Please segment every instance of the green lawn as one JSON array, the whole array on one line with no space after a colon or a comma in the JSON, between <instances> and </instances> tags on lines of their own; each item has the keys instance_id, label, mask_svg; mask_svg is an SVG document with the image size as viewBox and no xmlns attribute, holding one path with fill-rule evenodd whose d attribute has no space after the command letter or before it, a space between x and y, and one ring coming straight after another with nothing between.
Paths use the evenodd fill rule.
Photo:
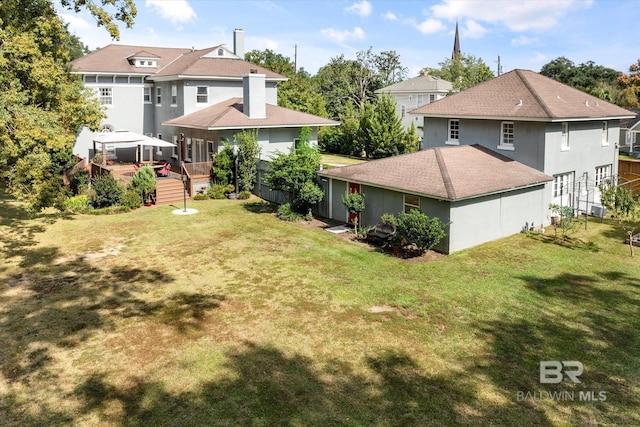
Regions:
<instances>
[{"instance_id":1,"label":"green lawn","mask_svg":"<svg viewBox=\"0 0 640 427\"><path fill-rule=\"evenodd\" d=\"M322 153L321 163L330 167L335 167L352 165L362 163L367 161L368 159L342 155L334 154Z\"/></svg>"},{"instance_id":2,"label":"green lawn","mask_svg":"<svg viewBox=\"0 0 640 427\"><path fill-rule=\"evenodd\" d=\"M18 205L0 191L0 396L0 426L80 425L85 426L237 426L640 425L640 258L630 258L620 232L608 223L589 222L589 231L577 234L569 245L561 246L540 235L518 235L428 263L402 261L317 229L281 222L262 203L225 200L190 203L200 212L190 216L172 215L173 206L146 207L124 215L63 217L52 213L28 220ZM539 361L580 361L585 367L579 383L539 384ZM517 399L520 393L563 392L564 399ZM606 401L580 401L589 392L605 392Z\"/></svg>"}]
</instances>

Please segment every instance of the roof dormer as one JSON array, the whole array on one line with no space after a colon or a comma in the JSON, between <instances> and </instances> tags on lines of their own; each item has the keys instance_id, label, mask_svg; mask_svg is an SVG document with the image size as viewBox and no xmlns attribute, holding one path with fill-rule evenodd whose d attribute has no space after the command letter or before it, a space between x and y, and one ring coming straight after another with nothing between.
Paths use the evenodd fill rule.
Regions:
<instances>
[{"instance_id":1,"label":"roof dormer","mask_svg":"<svg viewBox=\"0 0 640 427\"><path fill-rule=\"evenodd\" d=\"M141 51L135 53L127 58L130 64L136 67L145 68L158 68L159 57L151 53L145 51Z\"/></svg>"}]
</instances>

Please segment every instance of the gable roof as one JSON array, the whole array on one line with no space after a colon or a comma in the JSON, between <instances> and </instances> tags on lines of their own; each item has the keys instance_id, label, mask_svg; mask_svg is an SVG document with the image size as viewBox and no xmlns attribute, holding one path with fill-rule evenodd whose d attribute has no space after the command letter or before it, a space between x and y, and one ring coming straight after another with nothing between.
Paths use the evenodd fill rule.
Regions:
<instances>
[{"instance_id":1,"label":"gable roof","mask_svg":"<svg viewBox=\"0 0 640 427\"><path fill-rule=\"evenodd\" d=\"M72 69L76 72L89 73L106 73L129 74L138 74L147 75L155 73L159 69L167 65L181 55L191 51L191 49L147 47L126 45L111 44L92 52L71 62ZM129 58L140 57L158 57L158 68L145 68L137 67L129 62Z\"/></svg>"},{"instance_id":2,"label":"gable roof","mask_svg":"<svg viewBox=\"0 0 640 427\"><path fill-rule=\"evenodd\" d=\"M632 112L581 91L529 70L516 69L487 81L411 111L409 113L429 117L495 119L507 119L537 121L589 120L623 118L633 116Z\"/></svg>"},{"instance_id":3,"label":"gable roof","mask_svg":"<svg viewBox=\"0 0 640 427\"><path fill-rule=\"evenodd\" d=\"M639 125L640 121L640 108L629 108L629 111L636 115L634 117L621 120L620 125L621 130L625 129L629 129L629 130L633 129Z\"/></svg>"},{"instance_id":4,"label":"gable roof","mask_svg":"<svg viewBox=\"0 0 640 427\"><path fill-rule=\"evenodd\" d=\"M370 161L365 163L320 171L319 175L428 197L436 199L453 201L529 187L553 180L551 176L478 145L463 145L448 147L437 147L408 154Z\"/></svg>"},{"instance_id":5,"label":"gable roof","mask_svg":"<svg viewBox=\"0 0 640 427\"><path fill-rule=\"evenodd\" d=\"M250 118L243 113L243 98L232 98L225 101L183 116L166 121L161 124L195 129L210 130L264 128L298 127L309 126L336 126L340 124L336 121L270 104L266 104L266 119Z\"/></svg>"},{"instance_id":6,"label":"gable roof","mask_svg":"<svg viewBox=\"0 0 640 427\"><path fill-rule=\"evenodd\" d=\"M222 46L211 47L206 49L194 50L190 48L164 48L112 44L88 54L71 62L72 70L77 73L128 74L137 74L147 76L152 80L163 77L167 79L182 77L233 79L241 80L243 75L255 70L261 74L266 74L266 81L283 81L287 78L270 70L235 57L216 57L210 53L222 47ZM158 68L137 67L128 60L138 57L158 58Z\"/></svg>"},{"instance_id":7,"label":"gable roof","mask_svg":"<svg viewBox=\"0 0 640 427\"><path fill-rule=\"evenodd\" d=\"M409 92L413 93L418 92L448 92L453 90L453 84L445 80L429 75L425 73L407 80L376 90L375 93L386 93Z\"/></svg>"}]
</instances>

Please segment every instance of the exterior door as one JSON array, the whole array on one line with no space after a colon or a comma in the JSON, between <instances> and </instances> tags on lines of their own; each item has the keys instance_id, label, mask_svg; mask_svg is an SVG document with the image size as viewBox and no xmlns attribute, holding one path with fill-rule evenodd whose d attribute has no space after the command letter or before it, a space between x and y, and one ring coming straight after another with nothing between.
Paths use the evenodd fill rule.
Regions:
<instances>
[{"instance_id":1,"label":"exterior door","mask_svg":"<svg viewBox=\"0 0 640 427\"><path fill-rule=\"evenodd\" d=\"M201 139L194 139L194 145L195 143L194 151L194 155L193 162L203 162L207 161L207 155L206 150L205 141Z\"/></svg>"},{"instance_id":2,"label":"exterior door","mask_svg":"<svg viewBox=\"0 0 640 427\"><path fill-rule=\"evenodd\" d=\"M358 224L361 224L361 213L355 214L356 213L347 212L347 223L350 224L354 224L355 222L356 217L357 219ZM361 194L361 185L356 183L349 182L348 184L348 188L347 190L349 194L354 193L355 193Z\"/></svg>"}]
</instances>

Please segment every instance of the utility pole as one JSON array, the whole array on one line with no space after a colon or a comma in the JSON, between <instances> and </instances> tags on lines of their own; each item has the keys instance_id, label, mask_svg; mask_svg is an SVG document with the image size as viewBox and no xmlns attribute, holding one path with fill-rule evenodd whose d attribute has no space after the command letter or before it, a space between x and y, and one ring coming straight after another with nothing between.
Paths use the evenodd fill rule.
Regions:
<instances>
[{"instance_id":1,"label":"utility pole","mask_svg":"<svg viewBox=\"0 0 640 427\"><path fill-rule=\"evenodd\" d=\"M294 44L294 74L297 74L297 44Z\"/></svg>"},{"instance_id":2,"label":"utility pole","mask_svg":"<svg viewBox=\"0 0 640 427\"><path fill-rule=\"evenodd\" d=\"M502 69L500 55L498 55L497 64L497 76L500 76L502 72Z\"/></svg>"}]
</instances>

